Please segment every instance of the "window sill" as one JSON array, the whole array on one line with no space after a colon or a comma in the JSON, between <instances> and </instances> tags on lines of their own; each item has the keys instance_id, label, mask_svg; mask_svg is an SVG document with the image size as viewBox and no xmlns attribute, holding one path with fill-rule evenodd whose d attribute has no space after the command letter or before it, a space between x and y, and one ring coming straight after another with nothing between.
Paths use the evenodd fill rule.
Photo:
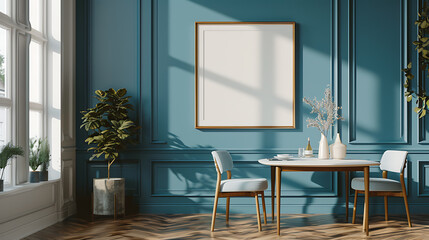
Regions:
<instances>
[{"instance_id":1,"label":"window sill","mask_svg":"<svg viewBox=\"0 0 429 240\"><path fill-rule=\"evenodd\" d=\"M3 192L0 192L0 199L4 197L12 196L13 195L18 194L29 191L33 190L41 186L48 185L56 183L60 181L60 179L52 179L54 180L50 180L37 183L27 183L11 187L6 187Z\"/></svg>"}]
</instances>

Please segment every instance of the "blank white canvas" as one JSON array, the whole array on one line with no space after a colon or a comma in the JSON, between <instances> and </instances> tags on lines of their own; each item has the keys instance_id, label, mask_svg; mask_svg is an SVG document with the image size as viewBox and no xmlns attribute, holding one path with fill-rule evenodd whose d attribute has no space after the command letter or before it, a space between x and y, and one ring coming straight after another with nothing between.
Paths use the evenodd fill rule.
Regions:
<instances>
[{"instance_id":1,"label":"blank white canvas","mask_svg":"<svg viewBox=\"0 0 429 240\"><path fill-rule=\"evenodd\" d=\"M279 24L210 24L198 23L197 28L197 95L197 105L196 128L203 128L262 128L267 127L294 128L294 86L294 24L289 23Z\"/></svg>"}]
</instances>

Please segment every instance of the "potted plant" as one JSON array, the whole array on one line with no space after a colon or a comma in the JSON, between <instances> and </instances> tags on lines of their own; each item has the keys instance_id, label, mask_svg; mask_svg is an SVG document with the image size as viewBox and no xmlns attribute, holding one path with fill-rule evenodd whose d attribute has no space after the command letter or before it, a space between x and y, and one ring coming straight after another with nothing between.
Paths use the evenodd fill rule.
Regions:
<instances>
[{"instance_id":1,"label":"potted plant","mask_svg":"<svg viewBox=\"0 0 429 240\"><path fill-rule=\"evenodd\" d=\"M113 215L125 213L125 178L110 178L110 169L113 163L118 159L119 153L127 144L131 142L132 137L135 133L136 126L133 121L129 119L128 110L132 110L132 106L129 102L130 96L126 96L127 90L123 89L115 90L111 88L109 90L103 91L99 90L95 91L98 102L95 107L86 110L81 112L83 115L81 128L83 128L90 134L85 141L92 146L87 150L94 152L89 160L103 156L107 163L107 178L97 179L93 179L93 214L98 215Z\"/></svg>"},{"instance_id":2,"label":"potted plant","mask_svg":"<svg viewBox=\"0 0 429 240\"><path fill-rule=\"evenodd\" d=\"M0 178L0 192L4 191L3 190L4 184L3 175L4 177L4 172L8 162L8 160L15 156L23 156L24 154L24 152L22 148L18 146L14 146L10 143L9 143L2 147L2 148L0 152L0 169L2 169L2 172Z\"/></svg>"},{"instance_id":3,"label":"potted plant","mask_svg":"<svg viewBox=\"0 0 429 240\"><path fill-rule=\"evenodd\" d=\"M48 169L50 162L50 146L48 141L46 138L42 140L41 143L39 154L39 161L41 162L40 181L48 181Z\"/></svg>"},{"instance_id":4,"label":"potted plant","mask_svg":"<svg viewBox=\"0 0 429 240\"><path fill-rule=\"evenodd\" d=\"M31 172L30 170L30 183L38 183L40 180L40 173L41 172L37 171L38 167L42 164L39 157L42 139L31 139L30 142L29 161L29 165L32 170Z\"/></svg>"}]
</instances>

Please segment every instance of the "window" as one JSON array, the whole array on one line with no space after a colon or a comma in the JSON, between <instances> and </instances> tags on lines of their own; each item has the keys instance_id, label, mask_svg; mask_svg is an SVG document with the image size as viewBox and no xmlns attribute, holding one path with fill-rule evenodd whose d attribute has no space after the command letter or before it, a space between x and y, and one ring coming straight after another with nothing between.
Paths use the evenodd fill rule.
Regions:
<instances>
[{"instance_id":1,"label":"window","mask_svg":"<svg viewBox=\"0 0 429 240\"><path fill-rule=\"evenodd\" d=\"M10 14L10 2L11 4L10 0L0 0L0 12L5 14L9 16Z\"/></svg>"},{"instance_id":2,"label":"window","mask_svg":"<svg viewBox=\"0 0 429 240\"><path fill-rule=\"evenodd\" d=\"M51 145L52 161L60 162L60 116L60 106L61 56L61 44L59 36L61 32L60 26L61 0L42 0L16 1L12 7L11 0L0 0L0 147L9 142L24 148L28 155L28 144L30 138L48 138ZM10 161L4 172L5 188L27 182L28 174L28 157L15 161ZM55 178L59 178L59 164L51 164L51 169ZM59 142L52 145L53 140ZM13 10L17 14L11 14Z\"/></svg>"},{"instance_id":3,"label":"window","mask_svg":"<svg viewBox=\"0 0 429 240\"><path fill-rule=\"evenodd\" d=\"M29 0L29 13L30 21L32 28L33 29L37 31L42 33L44 32L43 30L44 20L43 22L44 14L44 1L42 0Z\"/></svg>"},{"instance_id":4,"label":"window","mask_svg":"<svg viewBox=\"0 0 429 240\"><path fill-rule=\"evenodd\" d=\"M29 116L29 138L40 138L44 137L43 124L44 108L45 102L43 98L44 94L43 67L44 69L43 58L43 47L42 43L31 40L29 47L29 98L30 102L29 109L30 109Z\"/></svg>"},{"instance_id":5,"label":"window","mask_svg":"<svg viewBox=\"0 0 429 240\"><path fill-rule=\"evenodd\" d=\"M9 29L5 26L0 25L0 147L2 147L11 140L11 110L13 106L13 102L11 96L11 82L8 63L9 63L9 59L10 38ZM3 178L5 186L10 186L12 183L11 173L12 165L10 160L5 170ZM3 3L6 1L0 1L0 11L3 12Z\"/></svg>"}]
</instances>

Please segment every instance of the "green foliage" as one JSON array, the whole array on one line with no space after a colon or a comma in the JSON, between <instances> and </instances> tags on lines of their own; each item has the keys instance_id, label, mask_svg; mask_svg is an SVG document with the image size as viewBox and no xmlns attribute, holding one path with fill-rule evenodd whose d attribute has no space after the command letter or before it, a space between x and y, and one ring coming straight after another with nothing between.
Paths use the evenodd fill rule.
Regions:
<instances>
[{"instance_id":1,"label":"green foliage","mask_svg":"<svg viewBox=\"0 0 429 240\"><path fill-rule=\"evenodd\" d=\"M14 146L10 143L9 143L4 146L3 147L0 152L0 169L3 169L2 172L0 179L3 179L4 169L6 168L8 160L13 157L16 156L23 156L24 154L24 152L22 148L18 146Z\"/></svg>"},{"instance_id":2,"label":"green foliage","mask_svg":"<svg viewBox=\"0 0 429 240\"><path fill-rule=\"evenodd\" d=\"M43 138L40 138L36 139L31 139L30 141L29 162L30 168L34 171L36 171L39 166L42 166L42 170L46 170L49 166L50 158L50 146L48 141L46 138L42 139Z\"/></svg>"},{"instance_id":3,"label":"green foliage","mask_svg":"<svg viewBox=\"0 0 429 240\"><path fill-rule=\"evenodd\" d=\"M50 163L50 147L49 143L47 139L43 139L41 142L39 154L39 160L41 163L42 171L47 171L48 168Z\"/></svg>"},{"instance_id":4,"label":"green foliage","mask_svg":"<svg viewBox=\"0 0 429 240\"><path fill-rule=\"evenodd\" d=\"M31 139L30 142L29 160L29 164L30 168L34 171L38 170L37 169L42 163L40 160L40 156L39 158L42 142L43 140L39 138L40 139Z\"/></svg>"},{"instance_id":5,"label":"green foliage","mask_svg":"<svg viewBox=\"0 0 429 240\"><path fill-rule=\"evenodd\" d=\"M429 14L429 8L424 4L423 8L419 10L418 19L415 23L418 28L418 36L417 41L412 42L416 47L418 53L418 61L420 73L419 72L420 80L419 89L416 91L413 90L412 81L414 79L414 75L412 73L412 63L410 62L405 69L401 69L404 73L406 80L405 78L404 88L406 89L405 96L408 102L411 102L415 97L417 106L414 110L420 118L424 117L429 109L429 98L426 94L426 92L423 88L422 82L427 78L426 71L429 75Z\"/></svg>"},{"instance_id":6,"label":"green foliage","mask_svg":"<svg viewBox=\"0 0 429 240\"><path fill-rule=\"evenodd\" d=\"M81 112L83 115L81 128L83 128L90 134L85 141L86 142L93 145L87 151L93 151L90 161L103 155L108 162L108 177L110 177L110 167L118 157L119 151L132 141L131 138L136 132L135 131L137 128L133 121L128 117L128 110L133 110L132 105L128 103L130 96L126 96L127 90L125 89L120 89L116 91L111 88L109 90L103 91L99 90L95 91L96 97L99 102L94 107Z\"/></svg>"},{"instance_id":7,"label":"green foliage","mask_svg":"<svg viewBox=\"0 0 429 240\"><path fill-rule=\"evenodd\" d=\"M0 81L3 85L5 82L5 65L4 67L5 58L4 56L0 54Z\"/></svg>"}]
</instances>

